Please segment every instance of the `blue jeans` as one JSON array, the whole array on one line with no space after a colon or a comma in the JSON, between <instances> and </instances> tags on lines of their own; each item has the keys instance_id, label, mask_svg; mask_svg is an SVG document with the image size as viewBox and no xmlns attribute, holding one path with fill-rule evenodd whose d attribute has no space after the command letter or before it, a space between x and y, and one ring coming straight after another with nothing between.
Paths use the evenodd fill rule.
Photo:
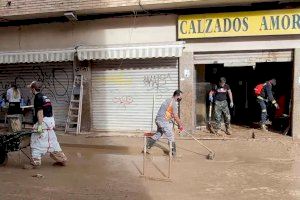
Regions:
<instances>
[{"instance_id":1,"label":"blue jeans","mask_svg":"<svg viewBox=\"0 0 300 200\"><path fill-rule=\"evenodd\" d=\"M260 123L263 125L266 123L267 119L267 108L266 103L265 101L261 99L257 99L257 101L259 104L261 108L261 119Z\"/></svg>"},{"instance_id":2,"label":"blue jeans","mask_svg":"<svg viewBox=\"0 0 300 200\"><path fill-rule=\"evenodd\" d=\"M171 122L160 120L156 120L157 130L156 134L152 136L152 140L153 139L156 141L160 139L160 137L164 134L167 138L169 142L174 142L175 140L173 130L173 123Z\"/></svg>"}]
</instances>

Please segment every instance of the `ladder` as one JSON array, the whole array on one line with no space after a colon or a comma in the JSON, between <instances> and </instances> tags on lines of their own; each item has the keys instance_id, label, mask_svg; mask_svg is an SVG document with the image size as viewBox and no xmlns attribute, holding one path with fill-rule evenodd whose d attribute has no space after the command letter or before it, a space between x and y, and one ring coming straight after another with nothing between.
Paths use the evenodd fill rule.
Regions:
<instances>
[{"instance_id":1,"label":"ladder","mask_svg":"<svg viewBox=\"0 0 300 200\"><path fill-rule=\"evenodd\" d=\"M74 79L73 87L72 92L67 119L65 129L65 133L71 133L80 134L81 120L82 107L83 93L83 75L76 75Z\"/></svg>"}]
</instances>

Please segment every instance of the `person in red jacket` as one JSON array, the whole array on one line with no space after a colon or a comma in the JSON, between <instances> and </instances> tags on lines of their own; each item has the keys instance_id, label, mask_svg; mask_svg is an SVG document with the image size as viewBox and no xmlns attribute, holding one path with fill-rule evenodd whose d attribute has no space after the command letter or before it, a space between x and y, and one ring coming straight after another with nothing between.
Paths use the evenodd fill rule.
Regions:
<instances>
[{"instance_id":1,"label":"person in red jacket","mask_svg":"<svg viewBox=\"0 0 300 200\"><path fill-rule=\"evenodd\" d=\"M264 85L263 83L263 87L260 93L257 97L257 101L261 108L261 122L260 120L262 130L267 131L266 123L267 119L267 107L266 103L269 102L271 102L277 110L278 108L279 110L279 106L273 96L272 89L272 87L276 85L276 79L274 78L265 83Z\"/></svg>"}]
</instances>

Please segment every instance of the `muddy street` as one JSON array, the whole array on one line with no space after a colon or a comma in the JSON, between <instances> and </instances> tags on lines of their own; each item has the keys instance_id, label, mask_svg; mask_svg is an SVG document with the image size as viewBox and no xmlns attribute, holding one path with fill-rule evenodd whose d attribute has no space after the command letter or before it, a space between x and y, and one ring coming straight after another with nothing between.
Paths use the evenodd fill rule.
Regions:
<instances>
[{"instance_id":1,"label":"muddy street","mask_svg":"<svg viewBox=\"0 0 300 200\"><path fill-rule=\"evenodd\" d=\"M192 140L178 139L178 156L172 163L171 178L173 182L154 181L140 177L142 170L142 153L143 139L132 137L109 137L59 136L60 141L69 161L67 167L54 167L49 157L43 159L42 168L31 170L22 169L23 164L28 162L27 158L18 152L10 154L8 165L0 170L1 183L0 192L0 200L22 199L47 200L51 199L55 200L68 199L76 200L115 199L227 199L300 199L300 166L299 143L292 142L291 138L280 136L271 138L247 139L217 140L204 140L203 143L213 149L216 153L215 160L206 160L207 151ZM167 175L168 163L168 158L163 152L161 148L155 147L151 152L147 160L146 175L161 178ZM164 139L159 145L167 147Z\"/></svg>"}]
</instances>

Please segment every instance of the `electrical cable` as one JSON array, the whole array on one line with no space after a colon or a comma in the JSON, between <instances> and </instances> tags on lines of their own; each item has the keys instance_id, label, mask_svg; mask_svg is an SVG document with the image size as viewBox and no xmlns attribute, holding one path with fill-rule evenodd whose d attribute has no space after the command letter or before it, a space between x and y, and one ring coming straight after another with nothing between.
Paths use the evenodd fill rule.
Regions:
<instances>
[{"instance_id":1,"label":"electrical cable","mask_svg":"<svg viewBox=\"0 0 300 200\"><path fill-rule=\"evenodd\" d=\"M139 5L142 10L143 11L149 15L152 14L150 12L145 9L144 8L142 4L141 5L141 0L139 0L138 3Z\"/></svg>"},{"instance_id":2,"label":"electrical cable","mask_svg":"<svg viewBox=\"0 0 300 200\"><path fill-rule=\"evenodd\" d=\"M130 24L129 36L129 40L128 44L131 44L132 40L133 32L136 25L136 21L138 13L136 13L138 12L134 10L132 11L134 16L133 15L133 20L131 26ZM124 60L125 59L121 59L121 61L118 67L120 69L122 67ZM95 91L99 91L100 92L100 90L99 90L95 87L91 86L91 89Z\"/></svg>"},{"instance_id":3,"label":"electrical cable","mask_svg":"<svg viewBox=\"0 0 300 200\"><path fill-rule=\"evenodd\" d=\"M132 11L134 16L133 21L131 27L129 31L129 40L128 44L131 44L133 32L134 28L135 28L137 15L137 11L134 10ZM124 59L121 59L121 61L118 68L121 68L122 64L123 66Z\"/></svg>"}]
</instances>

